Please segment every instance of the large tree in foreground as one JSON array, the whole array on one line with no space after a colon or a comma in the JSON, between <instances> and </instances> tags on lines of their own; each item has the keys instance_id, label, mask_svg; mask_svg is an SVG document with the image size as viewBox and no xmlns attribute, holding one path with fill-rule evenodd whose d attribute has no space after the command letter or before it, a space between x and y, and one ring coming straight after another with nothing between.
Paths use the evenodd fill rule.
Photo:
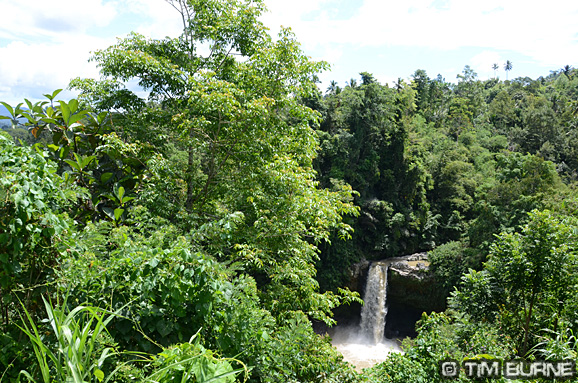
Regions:
<instances>
[{"instance_id":1,"label":"large tree in foreground","mask_svg":"<svg viewBox=\"0 0 578 383\"><path fill-rule=\"evenodd\" d=\"M158 184L173 182L173 188L158 189L156 195L182 192L182 198L174 198L180 214L196 241L221 259L234 261L243 271L255 276L266 306L275 314L298 310L316 318L328 320L329 310L340 301L335 295L318 293L314 264L318 254L317 243L328 240L330 231L337 230L342 237L348 236L349 227L342 222L342 215L356 212L351 202L351 189L346 186L332 192L318 187L311 164L319 142L311 125L317 125L319 114L299 103L299 98L313 94L318 72L327 65L309 61L289 30L283 30L274 42L258 18L264 10L263 1L176 0L168 1L183 17L183 33L179 38L150 39L134 33L105 50L96 52L93 58L100 68L103 80L99 82L77 79L71 84L82 90L82 97L97 108L117 110L117 125L125 134L158 147L161 153L166 142L174 143L187 159L173 180L159 180ZM134 79L149 93L145 100L123 85Z\"/></svg>"}]
</instances>

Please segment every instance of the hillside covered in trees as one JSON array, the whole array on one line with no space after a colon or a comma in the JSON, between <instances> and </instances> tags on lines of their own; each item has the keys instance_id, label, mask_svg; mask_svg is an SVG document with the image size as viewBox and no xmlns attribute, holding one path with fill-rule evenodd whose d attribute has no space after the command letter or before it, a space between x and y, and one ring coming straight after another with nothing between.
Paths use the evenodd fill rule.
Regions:
<instances>
[{"instance_id":1,"label":"hillside covered in trees","mask_svg":"<svg viewBox=\"0 0 578 383\"><path fill-rule=\"evenodd\" d=\"M361 258L375 259L429 250L442 246L455 252L458 267L480 269L496 234L518 230L533 209L548 209L561 214L574 214L575 188L577 174L578 70L568 68L538 79L520 78L504 82L497 79L481 80L467 65L454 83L448 83L439 77L430 79L424 70L416 70L410 82L400 81L392 87L379 84L370 73L362 73L359 85L354 79L343 89L333 82L324 95L306 100L306 104L320 112L323 117L319 130L320 149L315 165L321 185L327 187L345 180L358 194L355 200L361 215L350 222L355 229L353 240L328 247L323 258L357 261ZM327 287L343 282L336 276L343 268L332 260L322 270L335 266L336 272L327 274Z\"/></svg>"},{"instance_id":2,"label":"hillside covered in trees","mask_svg":"<svg viewBox=\"0 0 578 383\"><path fill-rule=\"evenodd\" d=\"M306 58L289 29L273 39L258 19L265 9L262 1L173 1L169 1L183 17L183 34L178 38L153 39L134 33L94 55L102 80L76 78L69 86L80 93L77 99L59 100L59 90L40 101L4 106L10 115L0 136L0 381L73 382L443 382L438 362L448 358L460 361L482 355L501 358L576 359L578 323L577 235L578 231L578 71L570 66L536 79L480 80L468 65L453 84L420 70L392 86L381 84L366 71L343 87L333 82L325 91L318 90L318 74L329 66ZM385 362L358 374L331 345L329 337L314 333L311 321L334 325L333 310L361 299L345 287L351 267L357 263L427 250L437 284L448 296L448 311L423 315L416 338L404 341L404 354L394 354ZM146 93L130 90L127 82L135 80Z\"/></svg>"}]
</instances>

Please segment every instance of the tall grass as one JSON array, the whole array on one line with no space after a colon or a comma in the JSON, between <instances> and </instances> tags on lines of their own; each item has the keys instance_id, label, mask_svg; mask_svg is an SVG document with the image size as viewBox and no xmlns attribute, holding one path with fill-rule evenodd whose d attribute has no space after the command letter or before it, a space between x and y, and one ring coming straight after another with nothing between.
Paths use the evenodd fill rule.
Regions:
<instances>
[{"instance_id":1,"label":"tall grass","mask_svg":"<svg viewBox=\"0 0 578 383\"><path fill-rule=\"evenodd\" d=\"M107 331L106 327L118 313L91 306L79 306L65 314L66 301L59 307L54 306L43 298L48 318L44 321L49 323L57 342L52 346L46 343L47 334L40 331L28 311L24 308L25 315L21 329L31 339L38 365L42 383L106 383L115 377L115 375L126 362L105 376L103 365L109 357L122 354L110 347L102 348L98 338ZM190 342L165 349L159 356L141 353L125 352L130 355L138 356L140 361L153 362L153 371L141 382L148 383L169 382L226 383L233 382L238 374L244 371L244 382L248 377L248 368L240 361L230 358L215 358L210 350L204 349L193 337ZM38 383L30 372L22 370L20 374L31 382ZM240 363L242 368L234 370L228 361Z\"/></svg>"},{"instance_id":2,"label":"tall grass","mask_svg":"<svg viewBox=\"0 0 578 383\"><path fill-rule=\"evenodd\" d=\"M111 347L104 348L96 358L95 354L99 336L106 331L106 326L117 314L103 309L90 306L78 306L65 314L66 300L60 308L54 306L43 297L43 301L47 312L47 320L56 338L56 349L52 350L45 342L46 334L41 333L28 312L24 309L26 317L21 328L28 336L32 342L43 383L80 383L96 381L100 382L104 381L103 363L111 356L117 354ZM27 370L20 373L33 382L37 382Z\"/></svg>"}]
</instances>

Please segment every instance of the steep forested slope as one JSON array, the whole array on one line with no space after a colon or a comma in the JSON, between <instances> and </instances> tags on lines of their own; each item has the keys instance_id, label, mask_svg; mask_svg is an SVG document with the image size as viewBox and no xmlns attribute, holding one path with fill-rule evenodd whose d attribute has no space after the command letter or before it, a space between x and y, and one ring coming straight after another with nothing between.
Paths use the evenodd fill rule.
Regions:
<instances>
[{"instance_id":1,"label":"steep forested slope","mask_svg":"<svg viewBox=\"0 0 578 383\"><path fill-rule=\"evenodd\" d=\"M575 138L578 119L578 71L571 69L537 79L520 78L505 82L494 79L483 81L467 66L455 85L440 78L430 79L424 70L416 70L410 83L401 81L393 87L379 84L370 74L362 73L359 85L353 80L342 90L333 82L325 93L305 102L322 113L323 121L319 130L320 151L315 164L322 185L328 187L345 182L358 192L355 201L360 208L360 216L350 221L355 229L353 241L324 248L321 279L327 289L344 282L343 272L350 264L363 258L376 259L432 249L453 241L462 242L460 254L454 254L465 270L469 267L480 268L496 233L515 230L528 219L526 213L534 209L548 208L565 212L574 202L574 184L578 170L574 154L577 148Z\"/></svg>"}]
</instances>

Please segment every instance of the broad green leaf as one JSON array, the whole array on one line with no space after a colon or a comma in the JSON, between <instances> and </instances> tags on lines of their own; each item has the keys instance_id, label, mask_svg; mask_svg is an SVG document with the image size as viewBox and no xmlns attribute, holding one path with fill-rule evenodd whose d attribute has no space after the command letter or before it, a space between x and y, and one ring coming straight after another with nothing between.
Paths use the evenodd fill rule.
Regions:
<instances>
[{"instance_id":1,"label":"broad green leaf","mask_svg":"<svg viewBox=\"0 0 578 383\"><path fill-rule=\"evenodd\" d=\"M121 202L123 204L124 204L131 201L132 200L133 200L137 197L124 197Z\"/></svg>"},{"instance_id":2,"label":"broad green leaf","mask_svg":"<svg viewBox=\"0 0 578 383\"><path fill-rule=\"evenodd\" d=\"M63 158L67 157L70 151L70 147L68 146L64 147L62 147L59 154L59 158L63 159Z\"/></svg>"},{"instance_id":3,"label":"broad green leaf","mask_svg":"<svg viewBox=\"0 0 578 383\"><path fill-rule=\"evenodd\" d=\"M113 175L113 173L109 172L105 173L103 173L100 178L101 183L107 184L105 183L109 182Z\"/></svg>"},{"instance_id":4,"label":"broad green leaf","mask_svg":"<svg viewBox=\"0 0 578 383\"><path fill-rule=\"evenodd\" d=\"M16 118L17 117L25 110L20 109L22 108L21 107L23 104L24 103L19 103L15 108L14 110Z\"/></svg>"},{"instance_id":5,"label":"broad green leaf","mask_svg":"<svg viewBox=\"0 0 578 383\"><path fill-rule=\"evenodd\" d=\"M36 123L36 121L30 113L24 112L22 115L23 117L27 119L29 123L34 124Z\"/></svg>"},{"instance_id":6,"label":"broad green leaf","mask_svg":"<svg viewBox=\"0 0 578 383\"><path fill-rule=\"evenodd\" d=\"M83 111L74 115L70 118L69 123L72 124L77 123L77 122L82 120L86 114L87 112L85 111Z\"/></svg>"},{"instance_id":7,"label":"broad green leaf","mask_svg":"<svg viewBox=\"0 0 578 383\"><path fill-rule=\"evenodd\" d=\"M98 114L97 119L99 125L102 124L108 115L108 112L102 112Z\"/></svg>"},{"instance_id":8,"label":"broad green leaf","mask_svg":"<svg viewBox=\"0 0 578 383\"><path fill-rule=\"evenodd\" d=\"M59 110L61 111L63 118L64 121L67 126L69 125L69 121L71 113L70 109L68 105L65 101L60 100L59 103Z\"/></svg>"},{"instance_id":9,"label":"broad green leaf","mask_svg":"<svg viewBox=\"0 0 578 383\"><path fill-rule=\"evenodd\" d=\"M54 98L64 89L57 89L51 94L44 94L45 97L52 101L54 100Z\"/></svg>"},{"instance_id":10,"label":"broad green leaf","mask_svg":"<svg viewBox=\"0 0 578 383\"><path fill-rule=\"evenodd\" d=\"M33 110L34 108L33 104L32 103L32 102L25 98L24 100L26 104L27 105L29 110Z\"/></svg>"},{"instance_id":11,"label":"broad green leaf","mask_svg":"<svg viewBox=\"0 0 578 383\"><path fill-rule=\"evenodd\" d=\"M119 201L122 201L125 191L124 187L122 186L118 183L116 183L113 188L113 192L116 197L117 197Z\"/></svg>"},{"instance_id":12,"label":"broad green leaf","mask_svg":"<svg viewBox=\"0 0 578 383\"><path fill-rule=\"evenodd\" d=\"M125 210L121 208L118 208L114 210L114 215L115 221L119 221L121 217Z\"/></svg>"},{"instance_id":13,"label":"broad green leaf","mask_svg":"<svg viewBox=\"0 0 578 383\"><path fill-rule=\"evenodd\" d=\"M8 104L4 102L0 101L0 105L1 103L8 111L11 115L13 120L14 117L15 118L16 117L14 111L14 109ZM11 119L11 118L7 118L10 119Z\"/></svg>"},{"instance_id":14,"label":"broad green leaf","mask_svg":"<svg viewBox=\"0 0 578 383\"><path fill-rule=\"evenodd\" d=\"M45 117L40 120L43 122L58 125L58 121L55 119L51 117Z\"/></svg>"},{"instance_id":15,"label":"broad green leaf","mask_svg":"<svg viewBox=\"0 0 578 383\"><path fill-rule=\"evenodd\" d=\"M103 193L102 192L101 197L104 197L110 199L112 201L117 202L117 198L114 196L108 193Z\"/></svg>"},{"instance_id":16,"label":"broad green leaf","mask_svg":"<svg viewBox=\"0 0 578 383\"><path fill-rule=\"evenodd\" d=\"M78 108L79 102L78 104L78 100L74 99L71 99L68 103L69 109L71 114L75 114ZM72 116L71 119L74 118L74 116ZM72 123L71 121L70 123Z\"/></svg>"},{"instance_id":17,"label":"broad green leaf","mask_svg":"<svg viewBox=\"0 0 578 383\"><path fill-rule=\"evenodd\" d=\"M65 162L70 165L73 169L75 169L79 171L81 170L80 165L72 160L68 159L64 159L64 163Z\"/></svg>"},{"instance_id":18,"label":"broad green leaf","mask_svg":"<svg viewBox=\"0 0 578 383\"><path fill-rule=\"evenodd\" d=\"M104 372L101 370L97 368L94 370L94 374L96 378L97 378L99 382L102 382L104 379Z\"/></svg>"},{"instance_id":19,"label":"broad green leaf","mask_svg":"<svg viewBox=\"0 0 578 383\"><path fill-rule=\"evenodd\" d=\"M96 159L96 156L88 156L83 158L81 164L83 169L89 165L92 161Z\"/></svg>"},{"instance_id":20,"label":"broad green leaf","mask_svg":"<svg viewBox=\"0 0 578 383\"><path fill-rule=\"evenodd\" d=\"M115 214L113 209L109 207L104 207L103 210L103 212L112 220L116 219L115 218Z\"/></svg>"},{"instance_id":21,"label":"broad green leaf","mask_svg":"<svg viewBox=\"0 0 578 383\"><path fill-rule=\"evenodd\" d=\"M123 198L125 193L125 190L123 186L121 186L118 188L118 192L117 197L118 197L120 202L122 203L123 202Z\"/></svg>"},{"instance_id":22,"label":"broad green leaf","mask_svg":"<svg viewBox=\"0 0 578 383\"><path fill-rule=\"evenodd\" d=\"M44 105L48 104L48 102L47 101L43 101L41 102L36 102L38 103L34 104L33 111L38 114L42 114L44 113L43 110Z\"/></svg>"}]
</instances>

